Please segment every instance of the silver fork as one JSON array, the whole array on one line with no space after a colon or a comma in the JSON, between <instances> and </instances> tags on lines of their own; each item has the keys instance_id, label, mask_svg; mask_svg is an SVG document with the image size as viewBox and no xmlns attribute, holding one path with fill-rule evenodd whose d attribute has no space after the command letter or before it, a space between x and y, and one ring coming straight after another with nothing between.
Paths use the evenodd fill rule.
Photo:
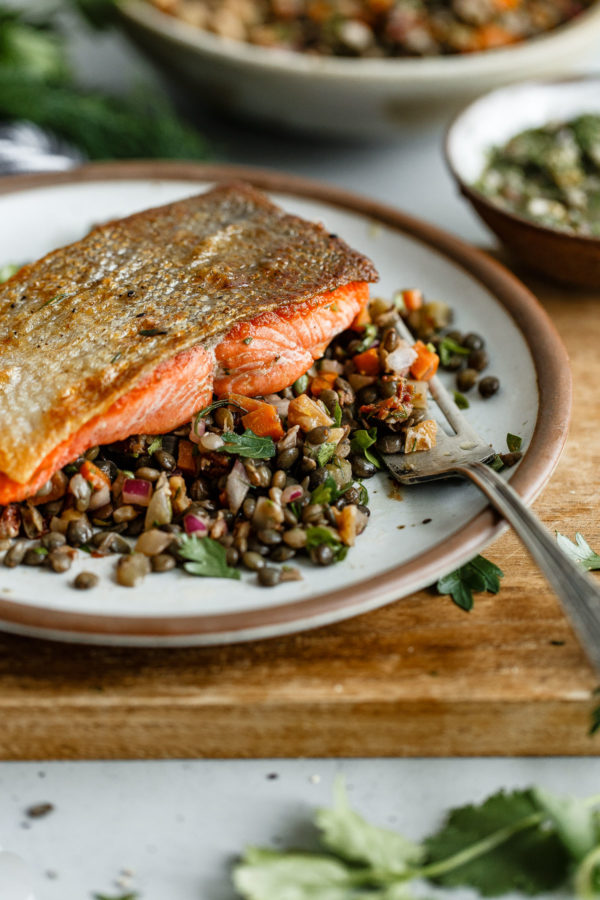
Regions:
<instances>
[{"instance_id":1,"label":"silver fork","mask_svg":"<svg viewBox=\"0 0 600 900\"><path fill-rule=\"evenodd\" d=\"M481 489L491 503L513 528L557 595L591 663L600 674L600 590L582 568L562 552L551 535L532 512L528 509L513 488L491 468L484 463L494 455L492 447L483 440L466 420L439 379L435 376L429 383L432 396L454 432L451 436L438 427L436 447L430 450L408 454L381 454L381 458L394 478L404 484L414 484L456 476L469 479ZM400 334L411 345L415 340L401 320L397 327Z\"/></svg>"}]
</instances>

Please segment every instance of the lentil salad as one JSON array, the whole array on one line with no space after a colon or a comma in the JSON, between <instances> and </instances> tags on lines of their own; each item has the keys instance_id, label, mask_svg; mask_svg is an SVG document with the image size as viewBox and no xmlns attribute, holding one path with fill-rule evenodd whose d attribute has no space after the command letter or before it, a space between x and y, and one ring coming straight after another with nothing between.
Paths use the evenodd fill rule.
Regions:
<instances>
[{"instance_id":1,"label":"lentil salad","mask_svg":"<svg viewBox=\"0 0 600 900\"><path fill-rule=\"evenodd\" d=\"M592 0L147 0L155 7L190 24L224 37L266 47L281 48L310 54L355 57L420 57L470 53L493 49L529 39L564 24L591 5Z\"/></svg>"},{"instance_id":2,"label":"lentil salad","mask_svg":"<svg viewBox=\"0 0 600 900\"><path fill-rule=\"evenodd\" d=\"M162 436L140 434L110 445L94 447L59 471L31 499L0 508L0 549L6 550L3 561L8 568L23 564L66 573L79 552L97 556L117 555L115 578L122 586L135 587L147 575L182 568L192 575L240 578L240 568L256 573L258 585L269 587L302 577L292 560L306 556L318 567L341 562L367 526L370 514L367 481L381 468L380 454L418 452L435 446L437 424L427 410L427 382L440 366L456 374L457 385L467 392L477 384L484 400L496 391L500 383L492 376L479 376L489 363L482 336L449 330L453 314L447 303L427 302L419 290L399 290L392 301L375 298L347 330L334 339L315 365L284 391L255 399L232 393L215 399L186 425ZM402 315L417 338L412 348L400 338L394 325ZM80 572L72 586L80 590L94 588L99 578L92 572ZM514 464L520 455L514 453L501 464ZM491 377L496 390L482 389Z\"/></svg>"}]
</instances>

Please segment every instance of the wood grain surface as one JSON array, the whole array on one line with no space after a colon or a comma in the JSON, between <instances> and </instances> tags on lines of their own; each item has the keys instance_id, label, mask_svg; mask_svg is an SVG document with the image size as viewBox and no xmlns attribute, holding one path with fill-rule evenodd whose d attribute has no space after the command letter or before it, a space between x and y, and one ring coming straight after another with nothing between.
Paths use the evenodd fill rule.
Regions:
<instances>
[{"instance_id":1,"label":"wood grain surface","mask_svg":"<svg viewBox=\"0 0 600 900\"><path fill-rule=\"evenodd\" d=\"M437 756L597 754L600 739L587 736L596 681L556 600L515 537L507 533L485 553L506 572L499 596L477 595L474 611L464 614L447 598L424 591L368 615L300 635L227 647L167 650L93 648L0 636L0 755L1 759L313 756ZM547 526L571 536L579 529L597 550L600 546L600 442L597 431L600 420L600 296L553 287L526 277L558 328L571 354L575 389L571 435L556 474L534 507Z\"/></svg>"}]
</instances>

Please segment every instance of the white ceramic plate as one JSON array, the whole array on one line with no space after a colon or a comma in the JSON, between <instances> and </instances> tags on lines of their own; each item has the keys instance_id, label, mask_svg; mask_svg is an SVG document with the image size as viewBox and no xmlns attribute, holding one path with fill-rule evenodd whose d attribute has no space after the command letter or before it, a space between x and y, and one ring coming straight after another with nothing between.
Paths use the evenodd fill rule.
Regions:
<instances>
[{"instance_id":1,"label":"white ceramic plate","mask_svg":"<svg viewBox=\"0 0 600 900\"><path fill-rule=\"evenodd\" d=\"M382 278L375 291L386 297L401 286L421 286L429 297L447 300L455 309L457 328L481 332L488 337L492 371L501 379L502 391L488 402L474 396L468 416L485 438L502 452L508 431L521 435L528 450L512 481L528 500L538 493L556 464L566 433L570 401L570 381L566 354L554 329L532 296L508 272L481 253L424 224L360 199L289 177L249 171L176 164L110 164L59 176L26 176L0 185L0 219L11 224L3 236L2 262L30 260L79 237L94 223L202 191L214 179L241 175L268 189L286 209L319 221L374 259ZM478 553L499 531L476 487L457 482L402 489L403 500L389 498L389 479L382 474L368 481L372 512L369 527L343 563L325 569L302 564L303 579L270 590L258 587L254 575L244 574L240 582L191 577L180 571L151 576L137 589L120 588L111 577L115 559L93 560L83 553L70 572L62 576L32 568L0 569L0 627L21 633L92 642L149 645L182 645L239 641L314 627L378 607L426 585ZM102 576L98 588L81 593L70 586L74 576L83 569L96 571Z\"/></svg>"}]
</instances>

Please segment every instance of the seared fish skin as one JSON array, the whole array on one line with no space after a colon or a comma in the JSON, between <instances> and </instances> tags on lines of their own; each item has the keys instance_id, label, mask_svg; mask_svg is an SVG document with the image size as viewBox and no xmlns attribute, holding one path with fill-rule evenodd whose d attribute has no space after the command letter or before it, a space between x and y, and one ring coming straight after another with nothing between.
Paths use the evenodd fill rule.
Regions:
<instances>
[{"instance_id":1,"label":"seared fish skin","mask_svg":"<svg viewBox=\"0 0 600 900\"><path fill-rule=\"evenodd\" d=\"M197 196L99 226L82 240L23 268L0 289L0 471L19 483L26 483L49 452L92 419L100 415L165 360L200 344L209 349L233 326L285 304L299 303L350 282L374 281L378 277L372 263L320 226L287 214L250 186L230 183Z\"/></svg>"}]
</instances>

